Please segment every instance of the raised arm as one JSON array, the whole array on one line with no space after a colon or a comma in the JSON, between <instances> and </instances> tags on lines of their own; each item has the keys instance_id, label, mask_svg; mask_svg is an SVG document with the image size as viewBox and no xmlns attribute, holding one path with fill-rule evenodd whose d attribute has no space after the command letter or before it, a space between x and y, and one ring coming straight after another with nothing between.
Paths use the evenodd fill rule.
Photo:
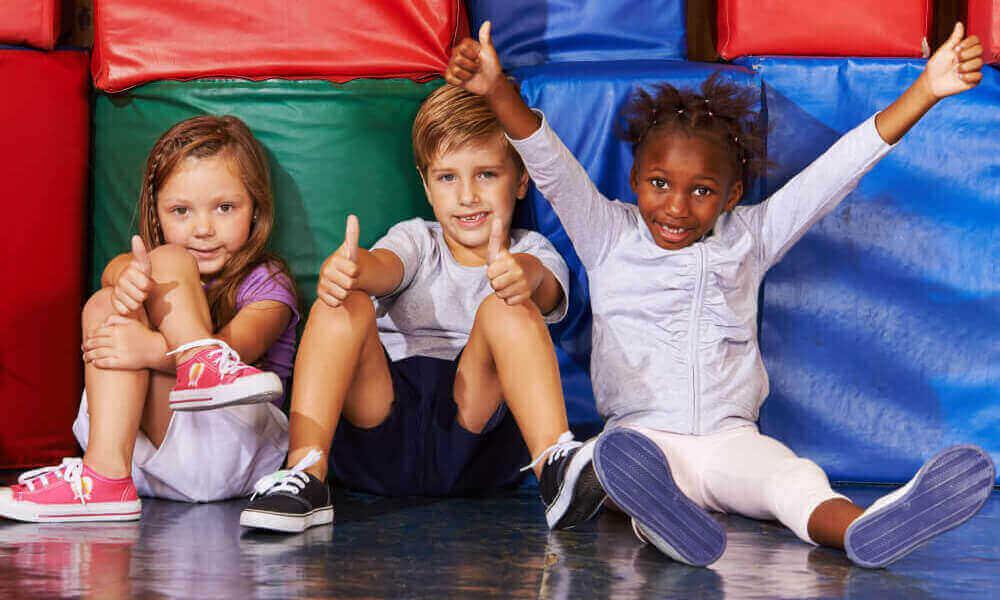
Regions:
<instances>
[{"instance_id":1,"label":"raised arm","mask_svg":"<svg viewBox=\"0 0 1000 600\"><path fill-rule=\"evenodd\" d=\"M828 213L857 186L860 180L922 116L942 98L971 89L981 80L981 46L975 36L962 40L963 28L959 22L950 38L927 62L925 69L914 83L887 108L845 135L812 163L761 204L750 208L748 212L758 215L762 244L762 256L765 269L776 263L809 228Z\"/></svg>"},{"instance_id":2,"label":"raised arm","mask_svg":"<svg viewBox=\"0 0 1000 600\"><path fill-rule=\"evenodd\" d=\"M583 167L538 114L527 106L514 84L503 75L498 55L490 40L490 24L487 20L479 31L480 42L466 38L454 50L445 74L447 82L484 97L523 160L530 177L546 200L553 206L585 267L590 268L601 262L608 252L612 242L628 224L627 209L609 202L598 190Z\"/></svg>"},{"instance_id":3,"label":"raised arm","mask_svg":"<svg viewBox=\"0 0 1000 600\"><path fill-rule=\"evenodd\" d=\"M326 259L320 271L317 291L318 297L331 307L338 307L351 291L361 291L371 296L382 296L393 292L400 284L404 275L402 261L392 252L382 249L378 249L371 251L358 247L359 225L356 215L349 215L347 223L344 242L335 252Z\"/></svg>"},{"instance_id":4,"label":"raised arm","mask_svg":"<svg viewBox=\"0 0 1000 600\"><path fill-rule=\"evenodd\" d=\"M955 27L951 36L934 54L928 61L925 69L914 83L895 101L878 115L875 123L879 134L888 144L894 144L941 99L970 89L978 84L982 77L982 47L977 37L973 36L964 39L964 26L960 21Z\"/></svg>"}]
</instances>

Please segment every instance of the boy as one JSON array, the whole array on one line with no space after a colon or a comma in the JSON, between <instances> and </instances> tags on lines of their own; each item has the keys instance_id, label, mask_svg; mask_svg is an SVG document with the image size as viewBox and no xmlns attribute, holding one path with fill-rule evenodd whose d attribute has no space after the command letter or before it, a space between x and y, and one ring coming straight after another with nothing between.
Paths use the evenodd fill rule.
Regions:
<instances>
[{"instance_id":1,"label":"boy","mask_svg":"<svg viewBox=\"0 0 1000 600\"><path fill-rule=\"evenodd\" d=\"M565 316L568 269L546 238L528 230L509 230L515 203L527 193L528 176L484 99L450 85L431 93L419 111L413 126L414 157L437 222L414 219L397 224L370 251L357 247L358 219L349 216L344 244L322 265L317 293L297 356L291 411L289 464L293 467L262 479L241 520L241 525L293 532L333 520L333 509L325 480L329 464L337 480L353 488L384 495L451 495L498 488L515 483L530 450L550 527L570 527L594 514L605 498L591 467L592 444L576 443L568 429L557 361L546 325ZM329 449L329 461L318 460Z\"/></svg>"}]
</instances>

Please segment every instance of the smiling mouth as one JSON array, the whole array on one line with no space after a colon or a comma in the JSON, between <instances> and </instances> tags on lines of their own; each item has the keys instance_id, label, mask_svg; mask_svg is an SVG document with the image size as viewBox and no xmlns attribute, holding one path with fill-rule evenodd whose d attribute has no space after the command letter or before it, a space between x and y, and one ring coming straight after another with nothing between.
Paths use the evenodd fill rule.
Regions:
<instances>
[{"instance_id":1,"label":"smiling mouth","mask_svg":"<svg viewBox=\"0 0 1000 600\"><path fill-rule=\"evenodd\" d=\"M663 238L669 242L678 242L686 238L693 229L689 228L670 226L655 222L655 225Z\"/></svg>"},{"instance_id":2,"label":"smiling mouth","mask_svg":"<svg viewBox=\"0 0 1000 600\"><path fill-rule=\"evenodd\" d=\"M479 226L486 222L489 213L484 211L473 214L460 216L456 215L454 218L458 221L459 225L465 228L474 228Z\"/></svg>"}]
</instances>

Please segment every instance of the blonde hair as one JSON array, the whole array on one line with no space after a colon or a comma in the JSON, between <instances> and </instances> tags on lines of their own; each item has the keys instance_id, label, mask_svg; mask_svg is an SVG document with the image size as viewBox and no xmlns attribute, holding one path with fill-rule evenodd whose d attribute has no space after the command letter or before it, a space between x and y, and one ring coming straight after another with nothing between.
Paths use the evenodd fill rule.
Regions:
<instances>
[{"instance_id":1,"label":"blonde hair","mask_svg":"<svg viewBox=\"0 0 1000 600\"><path fill-rule=\"evenodd\" d=\"M524 169L522 159L506 139L499 121L489 107L484 98L450 84L446 84L430 94L424 101L415 118L412 130L412 139L415 163L422 175L426 176L426 170L435 159L471 142L499 136L520 171Z\"/></svg>"},{"instance_id":2,"label":"blonde hair","mask_svg":"<svg viewBox=\"0 0 1000 600\"><path fill-rule=\"evenodd\" d=\"M156 192L185 158L206 158L219 155L226 156L238 170L241 181L253 201L254 217L247 241L227 262L206 290L214 326L218 330L236 315L237 292L242 281L260 264L268 264L273 278L281 274L287 277L291 293L298 300L290 269L281 258L267 251L266 247L274 224L274 202L271 190L269 170L263 149L244 122L237 117L205 115L187 119L174 125L158 139L148 157L139 202L139 233L149 250L165 243L157 213Z\"/></svg>"}]
</instances>

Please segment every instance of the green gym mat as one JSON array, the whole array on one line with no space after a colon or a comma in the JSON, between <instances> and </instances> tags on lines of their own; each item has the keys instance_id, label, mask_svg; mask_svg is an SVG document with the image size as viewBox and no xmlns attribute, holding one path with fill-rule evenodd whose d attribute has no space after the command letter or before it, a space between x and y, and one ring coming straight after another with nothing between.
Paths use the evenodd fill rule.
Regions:
<instances>
[{"instance_id":1,"label":"green gym mat","mask_svg":"<svg viewBox=\"0 0 1000 600\"><path fill-rule=\"evenodd\" d=\"M103 267L117 254L128 251L130 237L137 230L136 210L146 157L158 137L175 123L198 114L233 114L246 122L268 153L276 204L276 224L270 247L288 261L298 282L304 308L315 300L318 269L324 259L342 243L347 214L357 214L360 222L360 245L369 246L397 222L417 216L433 218L414 166L410 134L413 119L423 99L443 82L439 80L421 84L408 80L356 80L342 85L318 80L270 80L259 82L214 79L183 82L169 81L151 83L117 95L97 94L94 111L94 206L92 212L90 290L96 290Z\"/></svg>"}]
</instances>

